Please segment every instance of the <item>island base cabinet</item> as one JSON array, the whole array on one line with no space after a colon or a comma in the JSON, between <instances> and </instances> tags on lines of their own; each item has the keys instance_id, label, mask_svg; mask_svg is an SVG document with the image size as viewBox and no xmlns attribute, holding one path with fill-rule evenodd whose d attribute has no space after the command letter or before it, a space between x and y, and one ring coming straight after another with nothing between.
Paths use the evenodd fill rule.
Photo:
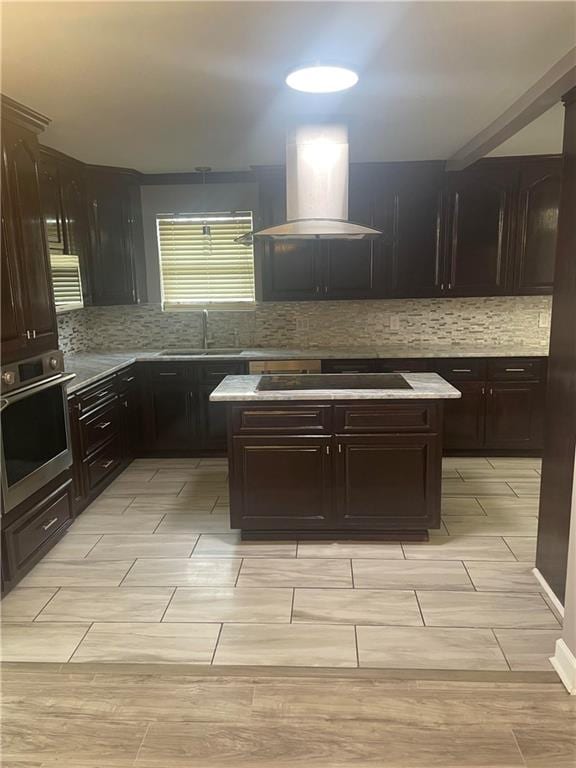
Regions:
<instances>
[{"instance_id":1,"label":"island base cabinet","mask_svg":"<svg viewBox=\"0 0 576 768\"><path fill-rule=\"evenodd\" d=\"M440 523L440 493L441 473L436 435L428 436L391 435L387 437L377 436L370 437L358 436L337 437L337 449L335 455L336 507L336 524L338 528L372 530L408 529L438 527Z\"/></svg>"},{"instance_id":2,"label":"island base cabinet","mask_svg":"<svg viewBox=\"0 0 576 768\"><path fill-rule=\"evenodd\" d=\"M325 527L330 517L331 507L331 439L318 437L237 437L233 438L232 460L230 469L231 487L231 523L234 528L271 531L318 529Z\"/></svg>"},{"instance_id":3,"label":"island base cabinet","mask_svg":"<svg viewBox=\"0 0 576 768\"><path fill-rule=\"evenodd\" d=\"M420 403L397 401L389 403L375 402L371 405L352 403L330 404L277 402L273 405L233 404L228 411L230 470L231 527L241 529L242 539L284 538L345 539L427 539L428 529L440 527L441 461L441 404L437 402ZM306 434L304 424L309 426L313 413L323 435ZM372 420L372 434L365 434L367 412ZM297 434L299 418L304 434ZM349 432L342 434L340 430L346 424ZM415 407L420 417L414 421Z\"/></svg>"}]
</instances>

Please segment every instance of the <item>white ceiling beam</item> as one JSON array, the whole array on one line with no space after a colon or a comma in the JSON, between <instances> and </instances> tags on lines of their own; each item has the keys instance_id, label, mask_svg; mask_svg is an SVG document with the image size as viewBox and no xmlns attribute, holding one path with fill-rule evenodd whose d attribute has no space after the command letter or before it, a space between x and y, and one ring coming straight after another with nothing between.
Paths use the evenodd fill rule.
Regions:
<instances>
[{"instance_id":1,"label":"white ceiling beam","mask_svg":"<svg viewBox=\"0 0 576 768\"><path fill-rule=\"evenodd\" d=\"M450 171L461 170L483 157L515 134L553 106L576 84L576 47L574 47L543 76L494 121L475 136L447 160L446 169Z\"/></svg>"}]
</instances>

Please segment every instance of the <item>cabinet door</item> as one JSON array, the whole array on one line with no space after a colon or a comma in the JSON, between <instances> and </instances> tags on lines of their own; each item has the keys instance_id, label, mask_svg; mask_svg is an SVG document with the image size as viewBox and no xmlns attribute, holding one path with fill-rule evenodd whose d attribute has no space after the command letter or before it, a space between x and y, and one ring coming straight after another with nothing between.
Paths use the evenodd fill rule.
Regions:
<instances>
[{"instance_id":1,"label":"cabinet door","mask_svg":"<svg viewBox=\"0 0 576 768\"><path fill-rule=\"evenodd\" d=\"M444 407L444 433L443 444L446 451L462 449L473 449L482 448L484 443L485 407L485 382L456 381L451 383L462 392L462 398L455 400L446 400Z\"/></svg>"},{"instance_id":2,"label":"cabinet door","mask_svg":"<svg viewBox=\"0 0 576 768\"><path fill-rule=\"evenodd\" d=\"M225 451L227 446L227 412L226 403L214 402L209 402L210 395L215 388L215 384L201 384L198 389L200 424L200 443L202 448L213 450Z\"/></svg>"},{"instance_id":3,"label":"cabinet door","mask_svg":"<svg viewBox=\"0 0 576 768\"><path fill-rule=\"evenodd\" d=\"M561 159L555 159L540 163L527 163L521 171L517 230L516 234L514 287L517 293L526 294L536 294L551 293L553 288L559 203L561 187Z\"/></svg>"},{"instance_id":4,"label":"cabinet door","mask_svg":"<svg viewBox=\"0 0 576 768\"><path fill-rule=\"evenodd\" d=\"M66 252L78 256L80 265L84 303L88 305L91 301L91 285L92 287L90 240L91 235L88 211L88 202L84 170L80 164L70 162L62 164L60 173L62 192L66 241Z\"/></svg>"},{"instance_id":5,"label":"cabinet door","mask_svg":"<svg viewBox=\"0 0 576 768\"><path fill-rule=\"evenodd\" d=\"M140 440L140 401L138 389L133 387L120 394L119 398L120 406L122 447L122 454L125 459L129 459L133 458L137 450Z\"/></svg>"},{"instance_id":6,"label":"cabinet door","mask_svg":"<svg viewBox=\"0 0 576 768\"><path fill-rule=\"evenodd\" d=\"M72 476L72 494L74 515L78 514L83 507L86 494L85 480L83 460L79 421L80 407L76 397L73 395L68 398L69 423L73 463L71 468Z\"/></svg>"},{"instance_id":7,"label":"cabinet door","mask_svg":"<svg viewBox=\"0 0 576 768\"><path fill-rule=\"evenodd\" d=\"M319 529L326 528L330 517L331 491L331 458L330 451L331 437L234 437L233 442L231 468L231 515L232 527L254 530L276 530Z\"/></svg>"},{"instance_id":8,"label":"cabinet door","mask_svg":"<svg viewBox=\"0 0 576 768\"><path fill-rule=\"evenodd\" d=\"M445 199L447 216L446 265L443 281L445 290L451 295L468 296L488 296L506 293L510 255L510 235L511 207L517 170L507 167L486 168L447 174Z\"/></svg>"},{"instance_id":9,"label":"cabinet door","mask_svg":"<svg viewBox=\"0 0 576 768\"><path fill-rule=\"evenodd\" d=\"M440 461L437 455L437 435L399 435L395 434L388 436L337 436L338 448L335 454L337 495L336 502L338 528L346 528L373 531L381 529L420 530L437 526L440 518Z\"/></svg>"},{"instance_id":10,"label":"cabinet door","mask_svg":"<svg viewBox=\"0 0 576 768\"><path fill-rule=\"evenodd\" d=\"M255 241L255 250L262 258L262 287L264 300L273 301L307 300L320 298L322 289L322 267L319 244L315 241L302 240L280 241ZM286 206L285 175L282 169L259 170L260 207L262 215L257 223L258 228L277 225L286 221Z\"/></svg>"},{"instance_id":11,"label":"cabinet door","mask_svg":"<svg viewBox=\"0 0 576 768\"><path fill-rule=\"evenodd\" d=\"M384 168L380 171L377 194L376 225L384 231L387 272L386 294L398 297L427 297L439 295L441 290L441 205L442 165L438 163L400 163L390 169Z\"/></svg>"},{"instance_id":12,"label":"cabinet door","mask_svg":"<svg viewBox=\"0 0 576 768\"><path fill-rule=\"evenodd\" d=\"M26 353L31 355L55 348L59 345L43 210L40 194L39 171L39 147L35 134L10 124L4 124L3 129L3 143L6 172L7 191L10 197L10 214L14 240L15 252L20 274L25 277L20 286L21 291L24 323L32 338L27 340Z\"/></svg>"},{"instance_id":13,"label":"cabinet door","mask_svg":"<svg viewBox=\"0 0 576 768\"><path fill-rule=\"evenodd\" d=\"M544 401L544 392L541 383L507 382L490 384L488 390L486 410L486 448L538 449L542 447Z\"/></svg>"},{"instance_id":14,"label":"cabinet door","mask_svg":"<svg viewBox=\"0 0 576 768\"><path fill-rule=\"evenodd\" d=\"M58 165L56 158L45 151L40 152L40 184L43 210L46 228L48 246L50 253L65 253L65 246L63 212L60 177Z\"/></svg>"},{"instance_id":15,"label":"cabinet door","mask_svg":"<svg viewBox=\"0 0 576 768\"><path fill-rule=\"evenodd\" d=\"M5 192L6 187L3 182L2 188L1 247L1 336L2 358L3 362L23 357L23 351L26 347L26 334L20 290L18 267L15 257L15 250L10 240Z\"/></svg>"},{"instance_id":16,"label":"cabinet door","mask_svg":"<svg viewBox=\"0 0 576 768\"><path fill-rule=\"evenodd\" d=\"M176 451L190 448L196 442L196 395L193 384L177 383L175 385L151 382L148 397L148 420L149 426L148 447L152 450L161 450Z\"/></svg>"},{"instance_id":17,"label":"cabinet door","mask_svg":"<svg viewBox=\"0 0 576 768\"><path fill-rule=\"evenodd\" d=\"M273 241L264 243L263 280L263 300L276 301L307 300L320 298L322 287L322 271L319 245L317 241L299 240L290 241Z\"/></svg>"},{"instance_id":18,"label":"cabinet door","mask_svg":"<svg viewBox=\"0 0 576 768\"><path fill-rule=\"evenodd\" d=\"M379 288L378 284L380 260L380 242L372 240L336 240L323 241L323 270L322 291L324 296L329 299L373 298L377 296ZM373 173L370 166L366 167L351 165L349 173L349 220L355 223L372 226L374 221Z\"/></svg>"},{"instance_id":19,"label":"cabinet door","mask_svg":"<svg viewBox=\"0 0 576 768\"><path fill-rule=\"evenodd\" d=\"M90 171L89 185L92 213L94 224L93 247L94 258L93 265L93 302L100 305L132 304L137 302L137 297L131 240L131 204L127 174L96 169Z\"/></svg>"}]
</instances>

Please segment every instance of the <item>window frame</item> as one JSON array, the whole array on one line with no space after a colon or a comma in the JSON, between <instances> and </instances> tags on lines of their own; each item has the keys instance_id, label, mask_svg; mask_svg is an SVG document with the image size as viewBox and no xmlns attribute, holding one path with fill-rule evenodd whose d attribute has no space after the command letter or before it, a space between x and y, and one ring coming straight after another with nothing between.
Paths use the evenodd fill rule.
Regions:
<instances>
[{"instance_id":1,"label":"window frame","mask_svg":"<svg viewBox=\"0 0 576 768\"><path fill-rule=\"evenodd\" d=\"M252 210L239 210L237 211L229 211L162 213L155 213L155 227L161 307L163 312L195 312L205 309L216 311L250 311L254 309L258 300L258 275L256 250L253 242L250 246L252 266L252 297L248 299L214 300L208 298L196 301L170 302L165 299L164 280L160 231L160 224L161 220L180 219L189 219L200 223L205 222L209 224L211 220L215 221L219 219L249 218L249 232L253 231L255 214Z\"/></svg>"}]
</instances>

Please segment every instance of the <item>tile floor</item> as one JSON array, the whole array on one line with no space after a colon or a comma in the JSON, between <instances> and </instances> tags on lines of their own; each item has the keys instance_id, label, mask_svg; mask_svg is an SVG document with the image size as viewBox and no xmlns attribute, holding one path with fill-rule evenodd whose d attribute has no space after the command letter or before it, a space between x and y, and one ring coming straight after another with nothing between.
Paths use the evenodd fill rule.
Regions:
<instances>
[{"instance_id":1,"label":"tile floor","mask_svg":"<svg viewBox=\"0 0 576 768\"><path fill-rule=\"evenodd\" d=\"M444 462L443 526L425 543L275 542L242 543L228 525L227 461L220 459L137 459L73 525L67 535L1 604L3 623L2 659L6 661L99 662L158 662L194 664L495 670L551 670L548 660L561 628L532 574L537 524L540 461L533 459L446 458Z\"/></svg>"}]
</instances>

